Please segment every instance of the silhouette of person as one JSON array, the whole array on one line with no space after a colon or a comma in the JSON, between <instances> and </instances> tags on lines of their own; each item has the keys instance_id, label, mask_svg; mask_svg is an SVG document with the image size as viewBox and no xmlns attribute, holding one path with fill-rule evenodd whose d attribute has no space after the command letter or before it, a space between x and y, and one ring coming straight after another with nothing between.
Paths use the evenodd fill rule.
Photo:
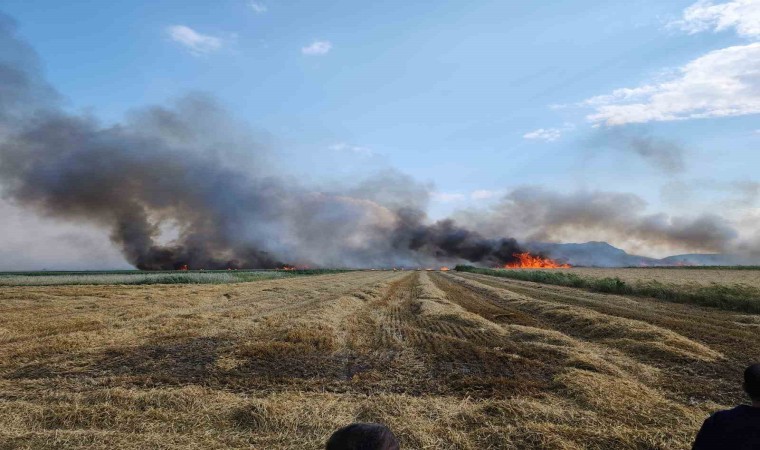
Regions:
<instances>
[{"instance_id":1,"label":"silhouette of person","mask_svg":"<svg viewBox=\"0 0 760 450\"><path fill-rule=\"evenodd\" d=\"M743 388L752 401L752 406L741 405L732 409L717 412L704 421L691 450L741 450L760 449L760 363L747 367L744 373L744 379Z\"/></svg>"},{"instance_id":2,"label":"silhouette of person","mask_svg":"<svg viewBox=\"0 0 760 450\"><path fill-rule=\"evenodd\" d=\"M400 446L398 441L394 434L384 425L373 423L354 423L339 429L328 440L326 446L326 450L399 450Z\"/></svg>"}]
</instances>

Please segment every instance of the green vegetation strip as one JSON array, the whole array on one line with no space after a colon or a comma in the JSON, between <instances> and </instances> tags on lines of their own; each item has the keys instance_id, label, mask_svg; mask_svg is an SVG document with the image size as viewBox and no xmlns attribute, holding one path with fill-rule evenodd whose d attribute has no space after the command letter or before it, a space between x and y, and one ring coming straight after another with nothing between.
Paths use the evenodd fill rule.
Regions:
<instances>
[{"instance_id":1,"label":"green vegetation strip","mask_svg":"<svg viewBox=\"0 0 760 450\"><path fill-rule=\"evenodd\" d=\"M465 265L457 265L455 271L475 273L493 276L570 287L581 288L596 292L657 298L662 300L680 303L691 303L726 310L760 314L760 290L754 287L740 284L728 285L715 284L705 285L696 284L690 285L665 284L654 280L645 282L628 283L618 278L586 278L575 274L552 270L519 270L478 268Z\"/></svg>"},{"instance_id":2,"label":"green vegetation strip","mask_svg":"<svg viewBox=\"0 0 760 450\"><path fill-rule=\"evenodd\" d=\"M85 272L52 272L0 273L0 286L44 286L67 285L139 285L162 284L218 284L257 281L267 279L286 277L335 273L346 271L339 269L298 269L300 270L220 271L163 271L159 272L141 271Z\"/></svg>"},{"instance_id":3,"label":"green vegetation strip","mask_svg":"<svg viewBox=\"0 0 760 450\"><path fill-rule=\"evenodd\" d=\"M760 266L754 265L745 265L723 266L699 266L695 265L671 266L656 266L628 266L624 268L631 268L648 270L649 269L659 270L663 269L674 270L742 270L760 270Z\"/></svg>"}]
</instances>

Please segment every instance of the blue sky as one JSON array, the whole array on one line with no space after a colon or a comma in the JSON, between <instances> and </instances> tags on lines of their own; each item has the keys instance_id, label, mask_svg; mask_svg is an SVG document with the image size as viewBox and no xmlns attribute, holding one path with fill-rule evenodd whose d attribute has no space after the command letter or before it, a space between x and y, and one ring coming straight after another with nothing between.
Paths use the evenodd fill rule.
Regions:
<instances>
[{"instance_id":1,"label":"blue sky","mask_svg":"<svg viewBox=\"0 0 760 450\"><path fill-rule=\"evenodd\" d=\"M741 195L753 195L740 210L724 211L746 227L758 209L757 191L760 137L758 65L744 60L758 54L757 0L740 0L713 4L688 1L566 1L550 2L496 1L375 2L335 1L250 0L54 1L5 0L0 8L18 22L18 32L39 52L47 78L63 95L69 110L91 112L107 122L118 122L130 109L163 102L193 90L211 93L243 121L260 131L289 163L290 170L315 179L344 178L390 166L434 186L429 213L437 218L465 208L486 208L512 189L531 184L559 192L599 190L633 193L646 201L648 213L688 214L714 210ZM670 168L657 152L677 149L683 163ZM745 91L726 94L725 81L745 80ZM632 136L645 138L649 150L631 149ZM751 187L738 195L733 186L743 183Z\"/></svg>"}]
</instances>

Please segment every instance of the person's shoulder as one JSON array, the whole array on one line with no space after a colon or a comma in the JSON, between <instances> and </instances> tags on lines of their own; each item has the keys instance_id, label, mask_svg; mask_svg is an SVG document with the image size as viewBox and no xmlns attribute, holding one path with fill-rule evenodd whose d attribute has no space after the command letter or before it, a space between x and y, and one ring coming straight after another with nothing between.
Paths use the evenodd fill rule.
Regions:
<instances>
[{"instance_id":1,"label":"person's shoulder","mask_svg":"<svg viewBox=\"0 0 760 450\"><path fill-rule=\"evenodd\" d=\"M740 405L731 409L719 411L715 413L710 417L713 421L720 422L727 420L732 420L738 417L755 416L760 416L760 408L756 408L746 405Z\"/></svg>"}]
</instances>

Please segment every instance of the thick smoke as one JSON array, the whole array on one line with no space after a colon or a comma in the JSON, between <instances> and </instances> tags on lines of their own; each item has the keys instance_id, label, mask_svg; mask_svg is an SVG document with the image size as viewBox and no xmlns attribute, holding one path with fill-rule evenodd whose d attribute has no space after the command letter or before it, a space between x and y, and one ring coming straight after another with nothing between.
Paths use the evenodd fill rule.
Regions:
<instances>
[{"instance_id":1,"label":"thick smoke","mask_svg":"<svg viewBox=\"0 0 760 450\"><path fill-rule=\"evenodd\" d=\"M466 222L489 235L498 235L505 233L532 241L604 240L624 242L635 248L637 243L672 249L686 249L711 252L730 251L738 235L737 231L725 219L713 214L703 214L692 217L669 216L664 214L641 214L646 206L644 200L634 194L602 191L583 191L568 193L551 192L541 188L528 186L512 191L486 213L474 213L465 218Z\"/></svg>"},{"instance_id":2,"label":"thick smoke","mask_svg":"<svg viewBox=\"0 0 760 450\"><path fill-rule=\"evenodd\" d=\"M399 210L399 224L394 232L394 243L396 248L408 248L414 251L432 255L437 259L441 260L464 259L471 262L478 262L490 265L502 265L515 259L513 254L523 252L516 240L511 238L487 239L475 232L458 226L450 219L440 221L431 226L422 224L424 217L418 210Z\"/></svg>"},{"instance_id":3,"label":"thick smoke","mask_svg":"<svg viewBox=\"0 0 760 450\"><path fill-rule=\"evenodd\" d=\"M55 91L44 82L35 53L15 37L13 22L2 17L0 25L0 178L5 196L18 205L33 209L46 216L104 226L129 262L140 269L175 269L187 264L192 268L273 268L288 264L330 266L368 266L466 261L498 265L512 260L519 247L512 239L487 239L448 220L430 225L422 209L428 190L402 175L387 173L340 192L312 189L274 170L269 153L245 127L228 116L213 100L200 94L190 95L169 106L147 108L132 114L123 123L106 127L93 117L70 114L57 105Z\"/></svg>"}]
</instances>

